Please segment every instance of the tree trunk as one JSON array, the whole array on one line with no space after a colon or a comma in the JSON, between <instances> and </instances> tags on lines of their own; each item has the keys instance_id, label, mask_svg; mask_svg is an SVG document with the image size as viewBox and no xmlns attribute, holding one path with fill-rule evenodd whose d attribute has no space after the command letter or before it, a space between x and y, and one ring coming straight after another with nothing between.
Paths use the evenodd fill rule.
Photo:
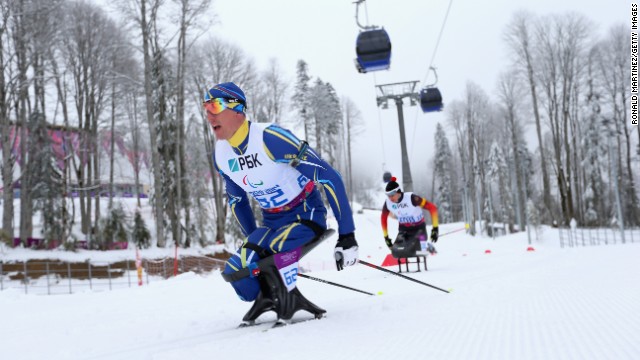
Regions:
<instances>
[{"instance_id":1,"label":"tree trunk","mask_svg":"<svg viewBox=\"0 0 640 360\"><path fill-rule=\"evenodd\" d=\"M153 204L156 223L156 231L157 247L166 247L164 223L164 219L161 194L162 184L161 173L157 142L157 131L155 121L155 110L153 106L152 71L153 66L150 51L150 43L149 24L147 23L146 4L146 0L140 0L141 20L141 29L143 41L144 71L144 83L146 106L148 125L149 123L151 153L153 170L154 184L154 199Z\"/></svg>"},{"instance_id":2,"label":"tree trunk","mask_svg":"<svg viewBox=\"0 0 640 360\"><path fill-rule=\"evenodd\" d=\"M15 159L12 155L11 151L13 147L14 141L11 137L11 127L9 119L10 109L10 104L8 100L8 89L4 74L0 78L0 141L2 144L2 165L3 211L2 230L13 239L14 235L13 221L14 207L13 173L15 164ZM0 69L4 73L5 64L4 51L4 38L6 22L0 25ZM17 134L17 127L14 127L16 131L14 135L14 139Z\"/></svg>"}]
</instances>

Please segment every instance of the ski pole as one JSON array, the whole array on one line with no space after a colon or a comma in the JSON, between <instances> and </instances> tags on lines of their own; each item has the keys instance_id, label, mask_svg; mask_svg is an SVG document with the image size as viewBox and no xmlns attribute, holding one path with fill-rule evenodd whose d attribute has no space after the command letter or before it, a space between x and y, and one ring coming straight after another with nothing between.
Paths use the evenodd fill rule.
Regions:
<instances>
[{"instance_id":1,"label":"ski pole","mask_svg":"<svg viewBox=\"0 0 640 360\"><path fill-rule=\"evenodd\" d=\"M343 285L332 282L307 275L298 272L297 276L317 281L323 283L343 288L354 291L373 296L375 296L375 294L360 290Z\"/></svg>"},{"instance_id":2,"label":"ski pole","mask_svg":"<svg viewBox=\"0 0 640 360\"><path fill-rule=\"evenodd\" d=\"M463 228L461 228L439 235L439 237L445 236L449 234L450 234L464 230L466 230L470 228L469 224L465 224Z\"/></svg>"},{"instance_id":3,"label":"ski pole","mask_svg":"<svg viewBox=\"0 0 640 360\"><path fill-rule=\"evenodd\" d=\"M467 226L463 227L465 228L461 228L456 230L450 231L446 233L442 234L437 237L440 237L445 236L450 234L464 230L465 230L469 227Z\"/></svg>"},{"instance_id":4,"label":"ski pole","mask_svg":"<svg viewBox=\"0 0 640 360\"><path fill-rule=\"evenodd\" d=\"M386 272L417 283L448 293L450 293L450 291L446 290L440 288L421 281L412 278L395 272L389 270L362 260L358 260L359 263L373 268L381 271Z\"/></svg>"}]
</instances>

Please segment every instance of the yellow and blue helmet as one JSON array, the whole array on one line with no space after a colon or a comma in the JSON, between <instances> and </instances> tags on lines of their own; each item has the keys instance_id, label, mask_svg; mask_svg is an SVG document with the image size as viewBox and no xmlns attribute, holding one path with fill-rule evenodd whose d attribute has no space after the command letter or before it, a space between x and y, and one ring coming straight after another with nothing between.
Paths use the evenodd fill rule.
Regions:
<instances>
[{"instance_id":1,"label":"yellow and blue helmet","mask_svg":"<svg viewBox=\"0 0 640 360\"><path fill-rule=\"evenodd\" d=\"M227 82L218 84L207 90L204 95L203 102L206 103L212 102L216 99L224 99L225 108L241 113L245 112L247 107L245 94L237 85L232 82Z\"/></svg>"}]
</instances>

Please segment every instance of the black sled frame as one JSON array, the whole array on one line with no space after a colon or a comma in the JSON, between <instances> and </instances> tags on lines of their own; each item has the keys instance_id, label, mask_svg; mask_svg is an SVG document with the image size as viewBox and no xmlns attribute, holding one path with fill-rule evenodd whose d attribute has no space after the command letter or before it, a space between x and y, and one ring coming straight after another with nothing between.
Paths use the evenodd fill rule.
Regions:
<instances>
[{"instance_id":1,"label":"black sled frame","mask_svg":"<svg viewBox=\"0 0 640 360\"><path fill-rule=\"evenodd\" d=\"M273 256L269 256L257 262L257 267L252 269L244 268L236 272L229 274L222 274L223 279L228 282L233 282L251 276L251 272L258 277L260 285L261 291L250 309L243 317L243 321L248 324L252 324L259 316L268 311L273 311L277 314L278 321L289 322L292 318L294 314L300 310L304 310L312 314L317 319L321 318L326 311L314 304L302 295L297 286L293 290L288 291L283 281L275 264ZM308 243L303 246L301 250L300 260L308 253L323 241L334 234L336 230L328 229Z\"/></svg>"}]
</instances>

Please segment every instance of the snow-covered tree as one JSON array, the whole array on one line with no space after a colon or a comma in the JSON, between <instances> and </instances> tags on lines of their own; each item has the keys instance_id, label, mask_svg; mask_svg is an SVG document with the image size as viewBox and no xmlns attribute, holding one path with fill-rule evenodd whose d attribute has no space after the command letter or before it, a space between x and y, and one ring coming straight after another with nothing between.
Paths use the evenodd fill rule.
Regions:
<instances>
[{"instance_id":1,"label":"snow-covered tree","mask_svg":"<svg viewBox=\"0 0 640 360\"><path fill-rule=\"evenodd\" d=\"M340 139L342 135L341 131L343 124L341 105L339 98L334 88L330 83L325 83L327 98L329 106L326 110L324 123L323 136L325 138L323 151L326 155L326 160L334 166L338 166L337 162L340 157L338 144L340 144Z\"/></svg>"},{"instance_id":2,"label":"snow-covered tree","mask_svg":"<svg viewBox=\"0 0 640 360\"><path fill-rule=\"evenodd\" d=\"M437 191L435 201L438 208L438 212L439 218L442 223L447 223L453 221L452 210L452 193L451 182L452 154L445 131L439 122L436 127L435 140L435 164L434 175L437 186Z\"/></svg>"},{"instance_id":3,"label":"snow-covered tree","mask_svg":"<svg viewBox=\"0 0 640 360\"><path fill-rule=\"evenodd\" d=\"M34 210L42 212L43 224L42 234L47 242L54 240L58 241L62 239L63 229L67 224L63 224L62 218L68 219L62 215L62 201L63 185L61 181L62 175L58 167L52 150L45 117L40 113L33 113L29 118L28 128L29 132L28 144L29 154L29 159L25 167L29 174L29 186L24 190L30 192L29 198L34 200Z\"/></svg>"},{"instance_id":4,"label":"snow-covered tree","mask_svg":"<svg viewBox=\"0 0 640 360\"><path fill-rule=\"evenodd\" d=\"M310 89L309 85L310 77L308 73L308 64L302 59L297 62L296 78L296 82L293 96L292 97L292 106L296 111L298 117L296 123L301 124L304 128L304 136L308 141L312 129L309 125L310 113Z\"/></svg>"},{"instance_id":5,"label":"snow-covered tree","mask_svg":"<svg viewBox=\"0 0 640 360\"><path fill-rule=\"evenodd\" d=\"M597 225L602 218L598 215L603 213L602 199L603 191L603 184L600 161L600 154L605 153L601 137L603 132L601 128L602 124L600 114L599 95L593 91L593 86L590 86L590 91L587 97L587 103L591 105L592 112L586 119L585 133L581 142L584 158L581 163L585 176L584 190L582 196L585 207L584 219L587 225L593 226Z\"/></svg>"},{"instance_id":6,"label":"snow-covered tree","mask_svg":"<svg viewBox=\"0 0 640 360\"><path fill-rule=\"evenodd\" d=\"M137 209L134 216L134 222L132 232L132 239L136 245L140 248L150 248L150 239L151 235L139 211Z\"/></svg>"},{"instance_id":7,"label":"snow-covered tree","mask_svg":"<svg viewBox=\"0 0 640 360\"><path fill-rule=\"evenodd\" d=\"M511 197L511 188L507 164L502 150L499 144L494 141L491 146L488 162L489 167L488 171L488 175L492 184L497 184L499 190L496 195L500 197L500 207L501 221L508 223L512 223L514 218L514 209Z\"/></svg>"}]
</instances>

